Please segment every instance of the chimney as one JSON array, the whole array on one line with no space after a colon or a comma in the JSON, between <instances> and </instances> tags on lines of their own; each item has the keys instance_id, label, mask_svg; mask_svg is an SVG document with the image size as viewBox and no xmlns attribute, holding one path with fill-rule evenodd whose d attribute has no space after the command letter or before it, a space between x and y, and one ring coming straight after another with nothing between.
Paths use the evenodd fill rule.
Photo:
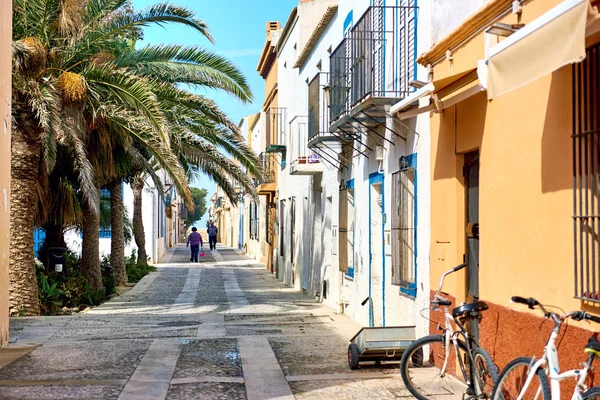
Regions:
<instances>
[{"instance_id":1,"label":"chimney","mask_svg":"<svg viewBox=\"0 0 600 400\"><path fill-rule=\"evenodd\" d=\"M266 23L266 30L267 34L268 32L277 30L281 29L281 25L279 21L270 21Z\"/></svg>"}]
</instances>

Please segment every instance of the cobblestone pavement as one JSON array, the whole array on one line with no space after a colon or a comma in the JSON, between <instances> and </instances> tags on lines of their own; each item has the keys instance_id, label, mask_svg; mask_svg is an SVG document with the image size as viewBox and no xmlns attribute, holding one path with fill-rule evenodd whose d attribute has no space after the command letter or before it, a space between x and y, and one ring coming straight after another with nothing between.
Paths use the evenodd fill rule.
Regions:
<instances>
[{"instance_id":1,"label":"cobblestone pavement","mask_svg":"<svg viewBox=\"0 0 600 400\"><path fill-rule=\"evenodd\" d=\"M365 365L356 371L349 371L346 358L347 341L360 329L346 316L334 314L331 310L281 283L260 265L232 249L221 247L209 252L196 263L189 263L189 250L181 245L167 253L156 271L147 276L126 294L78 315L57 317L13 318L10 322L10 345L0 351L0 399L118 399L209 399L381 399L412 398L401 384L397 364Z\"/></svg>"}]
</instances>

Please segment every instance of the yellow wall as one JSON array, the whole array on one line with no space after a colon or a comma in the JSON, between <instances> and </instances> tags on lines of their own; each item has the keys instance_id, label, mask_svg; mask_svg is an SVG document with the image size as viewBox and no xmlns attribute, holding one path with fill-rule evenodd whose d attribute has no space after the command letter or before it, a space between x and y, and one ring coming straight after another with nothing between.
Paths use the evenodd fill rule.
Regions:
<instances>
[{"instance_id":1,"label":"yellow wall","mask_svg":"<svg viewBox=\"0 0 600 400\"><path fill-rule=\"evenodd\" d=\"M11 54L11 31L12 23L11 18L12 14L10 1L0 1L0 54L4 55L0 60L0 347L8 342L8 300L9 230L10 221L9 214L10 209L7 203L10 196L10 131L11 123L10 114L11 92L11 58L5 55Z\"/></svg>"},{"instance_id":2,"label":"yellow wall","mask_svg":"<svg viewBox=\"0 0 600 400\"><path fill-rule=\"evenodd\" d=\"M432 185L432 219L431 278L432 288L436 288L442 272L460 263L465 252L465 187L462 175L463 153L476 149L480 150L480 195L479 212L480 234L480 298L505 306L512 295L531 296L541 301L571 310L581 308L581 302L573 298L573 251L571 120L571 67L565 67L526 86L488 102L484 92L431 117ZM476 60L483 58L483 35L479 36L453 54L455 73L476 66ZM524 8L523 21L533 19L557 4L558 0L536 0ZM463 301L465 292L465 271L446 281L445 290ZM449 61L434 67L434 79L440 79L452 72Z\"/></svg>"}]
</instances>

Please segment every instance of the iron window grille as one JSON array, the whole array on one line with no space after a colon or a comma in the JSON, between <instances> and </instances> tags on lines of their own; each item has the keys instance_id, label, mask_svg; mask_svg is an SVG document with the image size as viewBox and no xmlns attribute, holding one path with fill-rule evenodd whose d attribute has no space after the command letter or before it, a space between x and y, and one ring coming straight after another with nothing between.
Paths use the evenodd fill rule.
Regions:
<instances>
[{"instance_id":1,"label":"iron window grille","mask_svg":"<svg viewBox=\"0 0 600 400\"><path fill-rule=\"evenodd\" d=\"M572 95L573 129L572 141L573 183L574 262L574 290L576 298L600 303L600 251L598 237L600 230L600 139L600 44L586 49L586 59L580 63L572 65L572 81L573 91Z\"/></svg>"},{"instance_id":2,"label":"iron window grille","mask_svg":"<svg viewBox=\"0 0 600 400\"><path fill-rule=\"evenodd\" d=\"M330 79L329 83L330 99L330 121L335 120L368 97L384 97L403 98L412 91L408 83L415 77L416 9L413 0L405 0L401 6L370 6L330 56Z\"/></svg>"},{"instance_id":3,"label":"iron window grille","mask_svg":"<svg viewBox=\"0 0 600 400\"><path fill-rule=\"evenodd\" d=\"M391 229L392 271L392 284L400 286L404 288L414 288L416 283L415 270L415 241L416 235L415 212L415 168L406 167L392 174L392 225Z\"/></svg>"}]
</instances>

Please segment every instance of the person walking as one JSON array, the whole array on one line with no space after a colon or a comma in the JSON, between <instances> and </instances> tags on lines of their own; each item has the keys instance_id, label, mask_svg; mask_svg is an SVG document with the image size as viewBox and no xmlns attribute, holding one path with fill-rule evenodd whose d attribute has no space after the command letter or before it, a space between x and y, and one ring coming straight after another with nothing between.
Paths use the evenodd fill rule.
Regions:
<instances>
[{"instance_id":1,"label":"person walking","mask_svg":"<svg viewBox=\"0 0 600 400\"><path fill-rule=\"evenodd\" d=\"M192 231L188 237L186 247L190 247L191 251L191 255L190 262L198 262L199 248L203 243L202 236L197 231L197 227L192 227Z\"/></svg>"},{"instance_id":2,"label":"person walking","mask_svg":"<svg viewBox=\"0 0 600 400\"><path fill-rule=\"evenodd\" d=\"M209 228L208 226L207 231L209 238L209 244L210 250L212 250L216 249L216 248L218 229L214 224L214 222L211 222Z\"/></svg>"}]
</instances>

